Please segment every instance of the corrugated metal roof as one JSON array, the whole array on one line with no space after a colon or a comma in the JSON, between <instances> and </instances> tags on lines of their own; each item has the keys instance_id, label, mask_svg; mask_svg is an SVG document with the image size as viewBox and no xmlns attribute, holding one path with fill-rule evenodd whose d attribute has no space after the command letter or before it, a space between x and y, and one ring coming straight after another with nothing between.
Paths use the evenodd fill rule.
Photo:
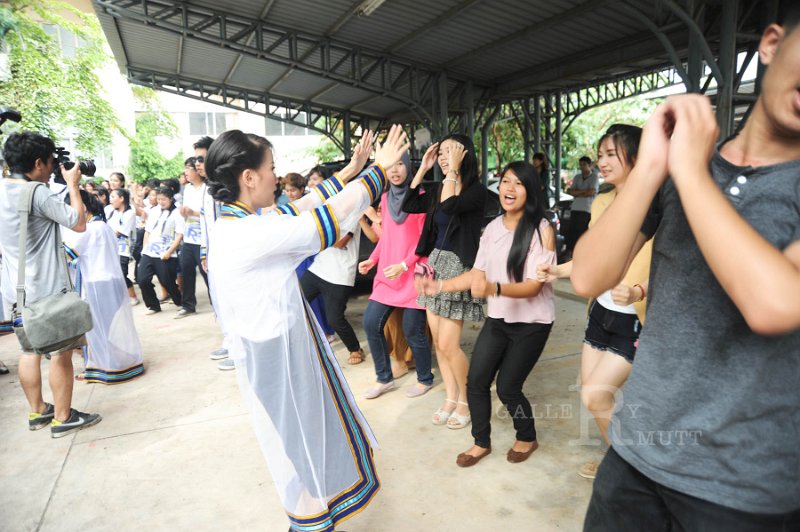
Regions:
<instances>
[{"instance_id":1,"label":"corrugated metal roof","mask_svg":"<svg viewBox=\"0 0 800 532\"><path fill-rule=\"evenodd\" d=\"M387 0L369 16L357 16L356 9L364 3L358 0L189 0L179 3L151 0L133 3L122 0L94 0L96 11L121 69L131 66L163 73L175 73L179 66L182 74L239 88L264 91L341 109L348 108L382 116L408 112L415 105L432 116L437 72L445 72L452 84L472 80L476 93L497 98L518 97L557 87L569 87L647 66L669 64L668 56L654 34L631 12L632 6L619 0L444 0L432 2L413 0ZM634 5L657 25L681 23L659 0L642 0ZM346 54L359 50L386 58L392 65L384 79L382 68L371 69L371 60L360 65L364 79L353 79L353 58ZM239 47L255 47L254 37L241 30L261 19L264 56L240 55ZM323 61L324 54L306 39L286 39L286 31L332 43L329 62ZM421 73L414 86L421 99L415 102L405 73L409 63ZM206 16L213 12L231 16L226 39L221 39L219 21ZM687 30L674 36L678 50L685 49ZM145 4L151 17L158 15L164 20L141 21ZM702 2L710 20L709 10L720 9L717 1ZM183 28L179 10L190 12L188 27ZM649 51L643 56L632 53L631 46ZM177 59L181 39L183 43L182 60Z\"/></svg>"}]
</instances>

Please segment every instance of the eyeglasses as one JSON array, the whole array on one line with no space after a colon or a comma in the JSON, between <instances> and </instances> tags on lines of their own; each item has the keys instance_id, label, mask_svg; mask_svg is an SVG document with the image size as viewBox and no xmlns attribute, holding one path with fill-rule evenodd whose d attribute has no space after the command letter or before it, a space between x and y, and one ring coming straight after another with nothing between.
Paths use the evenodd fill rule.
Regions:
<instances>
[{"instance_id":1,"label":"eyeglasses","mask_svg":"<svg viewBox=\"0 0 800 532\"><path fill-rule=\"evenodd\" d=\"M198 156L194 158L197 163L204 163L205 161L205 160L204 156Z\"/></svg>"}]
</instances>

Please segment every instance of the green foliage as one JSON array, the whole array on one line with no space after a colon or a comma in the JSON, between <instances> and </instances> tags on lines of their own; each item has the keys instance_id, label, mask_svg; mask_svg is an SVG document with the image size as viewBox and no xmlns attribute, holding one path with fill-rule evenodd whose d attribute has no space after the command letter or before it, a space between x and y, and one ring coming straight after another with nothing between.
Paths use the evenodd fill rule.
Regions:
<instances>
[{"instance_id":1,"label":"green foliage","mask_svg":"<svg viewBox=\"0 0 800 532\"><path fill-rule=\"evenodd\" d=\"M158 138L174 138L178 132L178 128L168 113L161 109L155 91L142 87L133 87L133 95L145 111L137 114L135 125L135 135L129 139L131 147L129 171L135 181L143 182L149 179L165 179L178 176L183 170L183 157L179 152L171 158L164 157L159 148Z\"/></svg>"},{"instance_id":2,"label":"green foliage","mask_svg":"<svg viewBox=\"0 0 800 532\"><path fill-rule=\"evenodd\" d=\"M24 118L17 128L38 131L56 140L66 137L69 132L74 132L76 153L72 156L90 157L111 145L113 131L118 128L117 118L112 108L106 100L95 72L110 59L103 48L104 38L95 15L88 15L63 2L52 0L4 0L0 13L0 33L8 48L11 78L0 83L0 102L18 109ZM64 57L56 39L45 32L42 24L50 24L64 28L79 39L80 45L76 48L74 57ZM77 23L64 17L68 13Z\"/></svg>"},{"instance_id":3,"label":"green foliage","mask_svg":"<svg viewBox=\"0 0 800 532\"><path fill-rule=\"evenodd\" d=\"M597 148L597 142L609 126L615 123L626 123L642 127L660 101L656 99L648 99L643 96L639 96L591 109L578 116L565 132L562 138L562 164L564 168L576 170L579 166L578 162L581 156L589 156L592 160L596 160Z\"/></svg>"},{"instance_id":4,"label":"green foliage","mask_svg":"<svg viewBox=\"0 0 800 532\"><path fill-rule=\"evenodd\" d=\"M318 145L307 149L307 153L311 156L313 156L318 163L328 162L341 160L345 158L342 152L331 139L326 136L321 135Z\"/></svg>"}]
</instances>

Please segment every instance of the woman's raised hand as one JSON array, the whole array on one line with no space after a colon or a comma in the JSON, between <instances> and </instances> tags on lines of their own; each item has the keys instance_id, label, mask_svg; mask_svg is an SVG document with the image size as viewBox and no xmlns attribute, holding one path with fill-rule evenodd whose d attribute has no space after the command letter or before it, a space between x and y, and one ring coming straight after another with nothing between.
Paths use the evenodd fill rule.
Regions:
<instances>
[{"instance_id":1,"label":"woman's raised hand","mask_svg":"<svg viewBox=\"0 0 800 532\"><path fill-rule=\"evenodd\" d=\"M395 123L390 129L382 145L378 143L374 161L385 169L387 169L394 165L409 148L409 140L401 125Z\"/></svg>"},{"instance_id":2,"label":"woman's raised hand","mask_svg":"<svg viewBox=\"0 0 800 532\"><path fill-rule=\"evenodd\" d=\"M436 162L438 155L438 151L439 143L437 142L428 147L425 153L422 158L419 170L426 173L432 168Z\"/></svg>"},{"instance_id":3,"label":"woman's raised hand","mask_svg":"<svg viewBox=\"0 0 800 532\"><path fill-rule=\"evenodd\" d=\"M462 144L454 141L451 146L448 157L449 169L455 171L460 174L461 165L464 158L467 152Z\"/></svg>"},{"instance_id":4,"label":"woman's raised hand","mask_svg":"<svg viewBox=\"0 0 800 532\"><path fill-rule=\"evenodd\" d=\"M364 167L371 153L374 139L374 133L370 130L365 130L361 138L353 150L350 160L347 166L340 172L340 176L343 176L346 181L359 174Z\"/></svg>"}]
</instances>

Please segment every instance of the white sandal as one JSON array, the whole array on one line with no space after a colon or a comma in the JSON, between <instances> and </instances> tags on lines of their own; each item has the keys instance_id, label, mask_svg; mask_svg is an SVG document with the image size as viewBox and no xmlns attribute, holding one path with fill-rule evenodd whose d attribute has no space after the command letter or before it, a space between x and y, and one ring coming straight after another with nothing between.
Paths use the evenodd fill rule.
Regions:
<instances>
[{"instance_id":1,"label":"white sandal","mask_svg":"<svg viewBox=\"0 0 800 532\"><path fill-rule=\"evenodd\" d=\"M449 429L460 429L464 428L471 423L471 418L470 414L462 415L456 414L454 410L447 420L446 424ZM457 404L467 405L469 404L458 400Z\"/></svg>"},{"instance_id":2,"label":"white sandal","mask_svg":"<svg viewBox=\"0 0 800 532\"><path fill-rule=\"evenodd\" d=\"M443 425L447 424L448 420L455 410L449 412L440 408L433 413L432 419L432 423L435 425ZM457 401L447 398L446 397L445 402L453 403L457 405Z\"/></svg>"}]
</instances>

